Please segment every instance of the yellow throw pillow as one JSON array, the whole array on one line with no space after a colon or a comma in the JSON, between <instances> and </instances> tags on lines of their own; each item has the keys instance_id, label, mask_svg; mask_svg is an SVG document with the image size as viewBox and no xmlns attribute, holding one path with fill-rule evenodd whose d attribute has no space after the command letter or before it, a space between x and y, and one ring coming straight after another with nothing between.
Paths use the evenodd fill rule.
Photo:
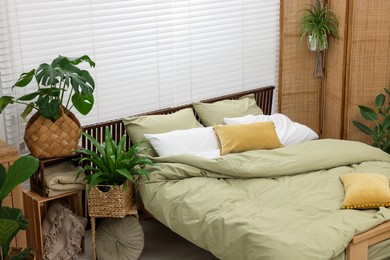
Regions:
<instances>
[{"instance_id":1,"label":"yellow throw pillow","mask_svg":"<svg viewBox=\"0 0 390 260\"><path fill-rule=\"evenodd\" d=\"M269 149L278 148L282 146L278 137L276 133L274 123L270 121L268 122L259 122L251 124L222 125L214 125L214 130L219 140L220 146L221 155L225 155L229 153L243 152L245 151L263 149Z\"/></svg>"},{"instance_id":2,"label":"yellow throw pillow","mask_svg":"<svg viewBox=\"0 0 390 260\"><path fill-rule=\"evenodd\" d=\"M345 197L343 205L343 208L350 209L362 209L377 208L383 206L390 206L390 196L389 179L385 175L374 173L352 173L340 176L340 180L341 180L344 186L345 193Z\"/></svg>"}]
</instances>

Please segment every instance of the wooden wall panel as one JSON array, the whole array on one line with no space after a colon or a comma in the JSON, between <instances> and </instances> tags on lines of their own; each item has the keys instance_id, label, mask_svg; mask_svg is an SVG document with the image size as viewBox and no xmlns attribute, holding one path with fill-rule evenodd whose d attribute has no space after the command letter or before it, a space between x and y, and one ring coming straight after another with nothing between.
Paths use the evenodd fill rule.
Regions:
<instances>
[{"instance_id":1,"label":"wooden wall panel","mask_svg":"<svg viewBox=\"0 0 390 260\"><path fill-rule=\"evenodd\" d=\"M346 77L345 66L346 68L347 54L348 22L348 6L349 0L345 1L330 1L329 6L336 16L339 22L339 39L330 39L329 44L329 48L326 54L326 60L325 65L326 71L324 79L323 123L322 138L333 138L340 139L343 135L344 113L345 92L344 89Z\"/></svg>"},{"instance_id":2,"label":"wooden wall panel","mask_svg":"<svg viewBox=\"0 0 390 260\"><path fill-rule=\"evenodd\" d=\"M299 11L308 7L308 5L313 3L313 0L303 0L299 1L281 0L280 13L281 13L280 20L281 27L280 31L279 92L279 112L285 114L295 121L309 126L318 133L320 125L319 118L319 114L320 108L319 104L321 84L321 80L314 77L315 57L315 53L310 52L305 45L307 43L301 41L300 19L304 13Z\"/></svg>"},{"instance_id":3,"label":"wooden wall panel","mask_svg":"<svg viewBox=\"0 0 390 260\"><path fill-rule=\"evenodd\" d=\"M371 141L369 137L363 134L352 124L352 120L356 120L363 121L359 113L358 105L363 104L372 106L375 98L377 94L390 85L390 16L388 15L390 11L390 1L386 0L360 1L362 0L350 0L349 16L350 20L349 38L346 86L345 114L344 121L344 139L365 141L370 143Z\"/></svg>"}]
</instances>

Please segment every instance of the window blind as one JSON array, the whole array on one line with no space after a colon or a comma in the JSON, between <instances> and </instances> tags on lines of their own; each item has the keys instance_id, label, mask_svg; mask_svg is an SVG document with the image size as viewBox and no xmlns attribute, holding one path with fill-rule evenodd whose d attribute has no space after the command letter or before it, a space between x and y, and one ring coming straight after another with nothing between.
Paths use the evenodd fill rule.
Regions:
<instances>
[{"instance_id":1,"label":"window blind","mask_svg":"<svg viewBox=\"0 0 390 260\"><path fill-rule=\"evenodd\" d=\"M12 94L11 87L22 72L28 71L44 62L49 62L58 55L71 56L89 55L96 63L96 68L89 70L96 81L95 105L92 111L86 116L77 115L82 125L121 118L129 115L182 104L210 97L267 85L277 85L279 21L279 0L228 0L224 1L216 0L118 0L114 1L102 0L5 0L0 3L1 10L0 41L0 79L1 95ZM19 113L23 108L15 106L4 112L5 131L8 142L15 144L22 143L24 123L20 121Z\"/></svg>"}]
</instances>

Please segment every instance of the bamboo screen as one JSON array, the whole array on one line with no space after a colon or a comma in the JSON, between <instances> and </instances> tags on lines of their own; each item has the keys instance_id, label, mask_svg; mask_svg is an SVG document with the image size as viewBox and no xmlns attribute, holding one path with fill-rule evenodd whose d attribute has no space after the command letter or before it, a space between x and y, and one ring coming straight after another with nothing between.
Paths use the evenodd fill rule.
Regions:
<instances>
[{"instance_id":1,"label":"bamboo screen","mask_svg":"<svg viewBox=\"0 0 390 260\"><path fill-rule=\"evenodd\" d=\"M313 0L298 1L296 0L281 0L281 6L280 10L281 14L280 19L281 28L280 33L280 47L279 90L279 112L285 114L295 121L309 126L318 133L319 129L319 113L320 109L319 105L321 81L314 77L315 57L315 53L310 52L306 45L306 41L301 42L300 18L304 13L299 11L308 7L308 5L313 3Z\"/></svg>"},{"instance_id":2,"label":"bamboo screen","mask_svg":"<svg viewBox=\"0 0 390 260\"><path fill-rule=\"evenodd\" d=\"M347 71L346 88L346 96L344 132L344 138L352 140L361 140L370 142L370 138L362 133L352 124L352 120L356 120L363 121L359 113L358 105L363 104L373 106L375 96L384 90L382 89L390 86L390 16L388 15L390 11L390 1L386 0L360 1L362 0L350 0L349 13L350 24L348 51Z\"/></svg>"}]
</instances>

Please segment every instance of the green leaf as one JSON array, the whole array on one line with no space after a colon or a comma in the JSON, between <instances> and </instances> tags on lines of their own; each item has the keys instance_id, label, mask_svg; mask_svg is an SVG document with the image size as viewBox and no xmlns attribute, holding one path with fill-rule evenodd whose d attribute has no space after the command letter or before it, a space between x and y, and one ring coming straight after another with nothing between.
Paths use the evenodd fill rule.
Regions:
<instances>
[{"instance_id":1,"label":"green leaf","mask_svg":"<svg viewBox=\"0 0 390 260\"><path fill-rule=\"evenodd\" d=\"M59 82L60 81L56 78L60 75L58 71L55 70L53 66L46 63L44 63L39 66L35 74L35 76L39 84L45 86L54 86L58 84Z\"/></svg>"},{"instance_id":2,"label":"green leaf","mask_svg":"<svg viewBox=\"0 0 390 260\"><path fill-rule=\"evenodd\" d=\"M25 95L17 99L20 101L28 101L32 100L38 96L39 94L40 96L40 91L35 91L37 92L33 92Z\"/></svg>"},{"instance_id":3,"label":"green leaf","mask_svg":"<svg viewBox=\"0 0 390 260\"><path fill-rule=\"evenodd\" d=\"M370 135L372 135L372 130L370 128L363 124L357 121L353 121L352 123L361 131L365 134Z\"/></svg>"},{"instance_id":4,"label":"green leaf","mask_svg":"<svg viewBox=\"0 0 390 260\"><path fill-rule=\"evenodd\" d=\"M29 103L26 107L24 111L23 111L21 115L22 119L26 121L27 120L27 116L30 114L34 107L34 103Z\"/></svg>"},{"instance_id":5,"label":"green leaf","mask_svg":"<svg viewBox=\"0 0 390 260\"><path fill-rule=\"evenodd\" d=\"M15 237L19 230L26 230L28 226L28 222L25 218L22 211L18 208L0 207L0 243L2 246L2 252L8 252L11 240Z\"/></svg>"},{"instance_id":6,"label":"green leaf","mask_svg":"<svg viewBox=\"0 0 390 260\"><path fill-rule=\"evenodd\" d=\"M75 108L83 115L87 115L91 110L94 104L94 99L93 95L84 95L80 93L76 93L76 91L72 96L72 102Z\"/></svg>"},{"instance_id":7,"label":"green leaf","mask_svg":"<svg viewBox=\"0 0 390 260\"><path fill-rule=\"evenodd\" d=\"M39 160L29 155L18 158L9 168L8 173L0 190L0 200L2 200L18 185L22 183L31 177L38 167Z\"/></svg>"},{"instance_id":8,"label":"green leaf","mask_svg":"<svg viewBox=\"0 0 390 260\"><path fill-rule=\"evenodd\" d=\"M3 252L8 252L9 248L9 244L12 239L14 238L14 234L16 235L17 230L18 232L18 222L14 220L8 219L0 219L0 245L4 245L2 247ZM7 243L8 245L6 248Z\"/></svg>"},{"instance_id":9,"label":"green leaf","mask_svg":"<svg viewBox=\"0 0 390 260\"><path fill-rule=\"evenodd\" d=\"M22 73L17 81L12 87L12 90L15 87L24 87L28 85L34 77L35 73L35 69L32 70L26 73Z\"/></svg>"},{"instance_id":10,"label":"green leaf","mask_svg":"<svg viewBox=\"0 0 390 260\"><path fill-rule=\"evenodd\" d=\"M390 89L384 88L384 89L388 96L390 96Z\"/></svg>"},{"instance_id":11,"label":"green leaf","mask_svg":"<svg viewBox=\"0 0 390 260\"><path fill-rule=\"evenodd\" d=\"M1 164L0 165L0 190L1 190L5 180L6 176L6 171L5 167ZM0 208L2 205L2 201L0 198Z\"/></svg>"},{"instance_id":12,"label":"green leaf","mask_svg":"<svg viewBox=\"0 0 390 260\"><path fill-rule=\"evenodd\" d=\"M382 123L383 130L384 129L387 133L390 129L390 115L387 115L384 119Z\"/></svg>"},{"instance_id":13,"label":"green leaf","mask_svg":"<svg viewBox=\"0 0 390 260\"><path fill-rule=\"evenodd\" d=\"M374 110L368 107L360 105L359 108L360 108L360 112L364 119L365 118L367 120L372 121L376 121L377 119L377 115Z\"/></svg>"},{"instance_id":14,"label":"green leaf","mask_svg":"<svg viewBox=\"0 0 390 260\"><path fill-rule=\"evenodd\" d=\"M379 94L379 96L378 94L375 100L375 105L377 109L378 109L384 105L386 97L385 99L385 96L383 94Z\"/></svg>"},{"instance_id":15,"label":"green leaf","mask_svg":"<svg viewBox=\"0 0 390 260\"><path fill-rule=\"evenodd\" d=\"M9 104L13 104L14 102L14 100L12 96L4 96L0 97L0 113L2 113L2 112Z\"/></svg>"},{"instance_id":16,"label":"green leaf","mask_svg":"<svg viewBox=\"0 0 390 260\"><path fill-rule=\"evenodd\" d=\"M84 61L85 62L90 63L88 64L92 67L95 67L95 63L92 61L88 55L83 55L83 56L76 58L69 58L70 63L74 65L78 65L80 63Z\"/></svg>"}]
</instances>

